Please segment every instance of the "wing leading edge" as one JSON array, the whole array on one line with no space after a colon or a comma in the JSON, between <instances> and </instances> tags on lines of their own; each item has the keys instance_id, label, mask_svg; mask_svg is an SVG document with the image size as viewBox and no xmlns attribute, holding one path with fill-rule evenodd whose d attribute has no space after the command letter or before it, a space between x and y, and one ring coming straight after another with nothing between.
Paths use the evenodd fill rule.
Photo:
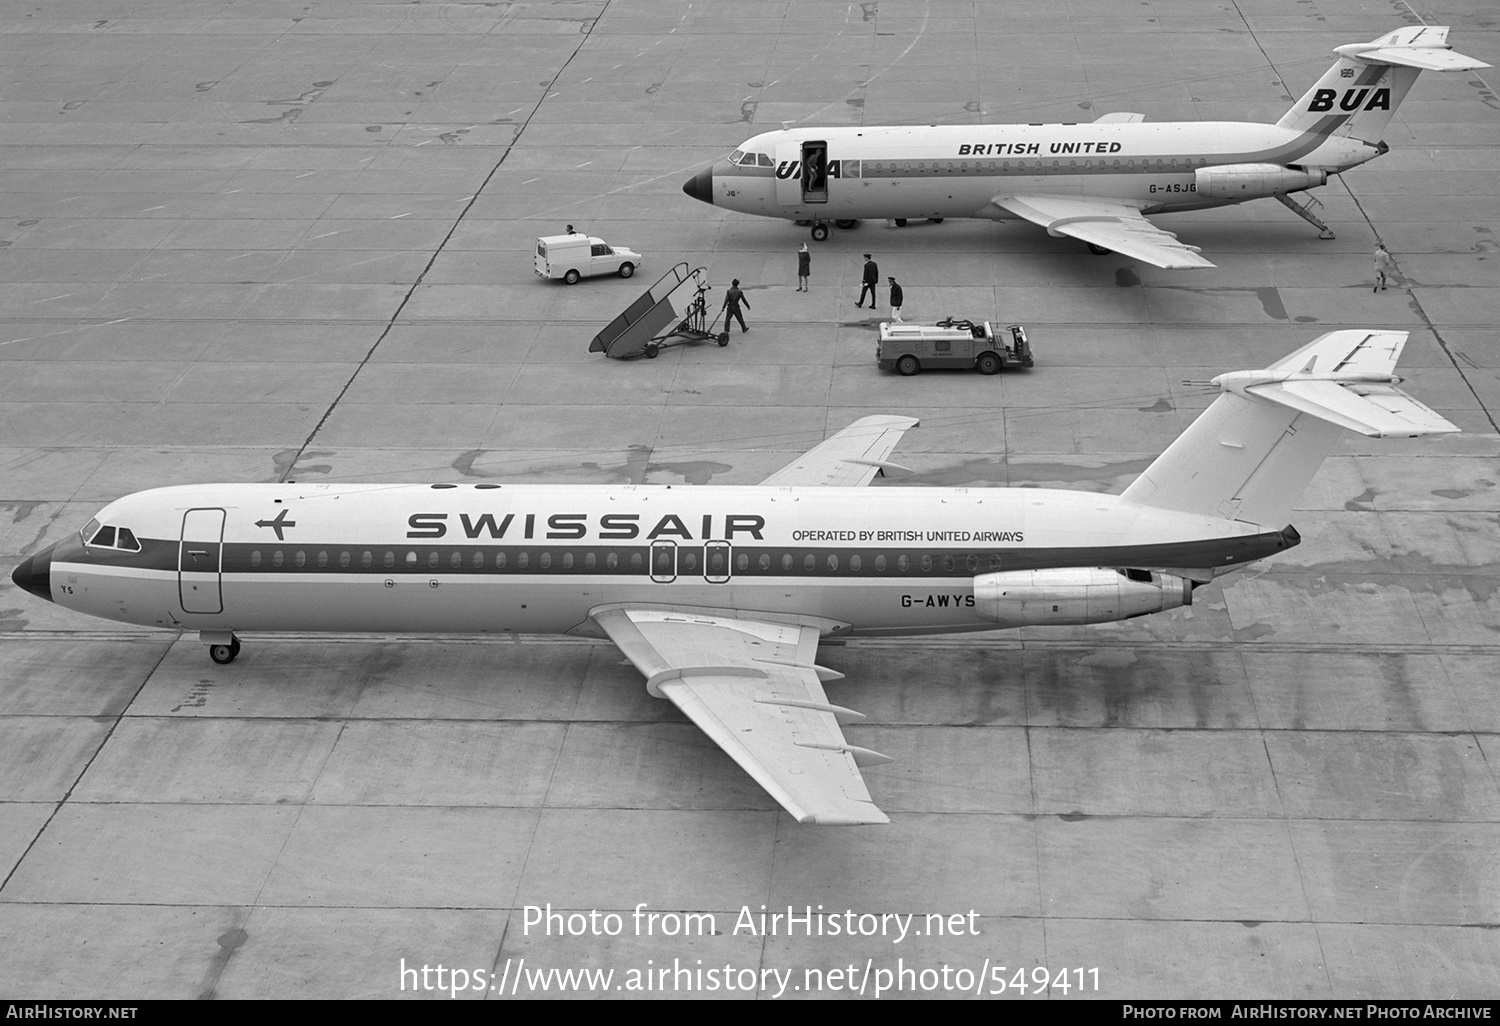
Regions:
<instances>
[{"instance_id":1,"label":"wing leading edge","mask_svg":"<svg viewBox=\"0 0 1500 1026\"><path fill-rule=\"evenodd\" d=\"M886 461L905 431L920 423L916 418L891 415L878 415L860 418L760 483L765 486L864 486L883 468L908 469Z\"/></svg>"},{"instance_id":2,"label":"wing leading edge","mask_svg":"<svg viewBox=\"0 0 1500 1026\"><path fill-rule=\"evenodd\" d=\"M997 196L992 201L995 205L1047 229L1050 234L1070 236L1162 268L1177 269L1211 267L1216 266L1201 256L1199 249L1179 241L1176 235L1157 226L1145 218L1137 208L1124 204L1055 196Z\"/></svg>"},{"instance_id":3,"label":"wing leading edge","mask_svg":"<svg viewBox=\"0 0 1500 1026\"><path fill-rule=\"evenodd\" d=\"M595 610L591 617L647 679L650 692L673 702L799 822L841 825L888 823L888 818L874 805L858 767L890 761L887 757L846 743L839 725L864 716L828 702L821 680L840 676L814 664L819 628L742 619L726 613L701 613L614 606Z\"/></svg>"}]
</instances>

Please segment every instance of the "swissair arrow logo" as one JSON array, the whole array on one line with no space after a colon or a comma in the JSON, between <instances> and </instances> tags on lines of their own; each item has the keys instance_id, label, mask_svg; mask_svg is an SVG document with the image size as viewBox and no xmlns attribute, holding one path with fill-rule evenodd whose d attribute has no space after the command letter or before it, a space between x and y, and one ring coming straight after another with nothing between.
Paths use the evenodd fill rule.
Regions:
<instances>
[{"instance_id":1,"label":"swissair arrow logo","mask_svg":"<svg viewBox=\"0 0 1500 1026\"><path fill-rule=\"evenodd\" d=\"M270 528L274 530L279 541L284 541L283 528L296 527L296 521L285 520L289 514L289 510L283 508L274 520L259 520L255 522L255 526L263 528Z\"/></svg>"}]
</instances>

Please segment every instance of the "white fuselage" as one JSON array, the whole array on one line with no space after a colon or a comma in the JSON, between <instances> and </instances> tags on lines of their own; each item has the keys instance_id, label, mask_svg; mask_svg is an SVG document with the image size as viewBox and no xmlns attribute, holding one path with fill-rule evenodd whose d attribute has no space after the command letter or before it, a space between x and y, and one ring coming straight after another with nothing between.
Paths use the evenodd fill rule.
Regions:
<instances>
[{"instance_id":1,"label":"white fuselage","mask_svg":"<svg viewBox=\"0 0 1500 1026\"><path fill-rule=\"evenodd\" d=\"M129 529L138 547L133 551L84 544L77 535L36 556L50 561L50 598L80 612L131 623L208 631L258 630L591 633L590 610L615 603L730 610L819 625L834 633L901 634L1005 627L975 605L975 580L996 573L1063 567L1192 568L1210 574L1240 566L1288 546L1280 531L1218 517L1161 510L1091 493L1027 489L406 485L230 485L168 487L126 496L99 512L97 523Z\"/></svg>"},{"instance_id":2,"label":"white fuselage","mask_svg":"<svg viewBox=\"0 0 1500 1026\"><path fill-rule=\"evenodd\" d=\"M740 145L737 161L721 160L684 187L694 197L731 210L788 219L938 218L961 217L1008 219L1016 216L996 206L995 199L1013 195L1079 197L1129 204L1148 214L1216 206L1317 186L1331 173L1360 164L1384 151L1358 139L1289 130L1272 125L1229 122L1166 122L967 126L931 126L797 129L762 133ZM1205 185L1205 171L1246 165L1285 169L1285 173L1252 189L1236 186L1232 192ZM823 153L825 189L809 189L802 162L807 153Z\"/></svg>"}]
</instances>

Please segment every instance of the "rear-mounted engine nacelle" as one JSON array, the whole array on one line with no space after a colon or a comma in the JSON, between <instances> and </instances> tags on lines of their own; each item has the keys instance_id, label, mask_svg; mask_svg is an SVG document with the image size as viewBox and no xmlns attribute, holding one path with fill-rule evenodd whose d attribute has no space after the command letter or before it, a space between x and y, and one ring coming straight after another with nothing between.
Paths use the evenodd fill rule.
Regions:
<instances>
[{"instance_id":1,"label":"rear-mounted engine nacelle","mask_svg":"<svg viewBox=\"0 0 1500 1026\"><path fill-rule=\"evenodd\" d=\"M1002 572L977 576L974 580L975 605L982 616L1004 627L1086 624L1116 621L1191 604L1193 584L1190 580L1153 571L1086 568Z\"/></svg>"},{"instance_id":2,"label":"rear-mounted engine nacelle","mask_svg":"<svg viewBox=\"0 0 1500 1026\"><path fill-rule=\"evenodd\" d=\"M1319 169L1296 169L1276 164L1254 163L1201 168L1195 171L1197 193L1213 198L1239 200L1274 196L1321 186L1327 182L1327 171Z\"/></svg>"}]
</instances>

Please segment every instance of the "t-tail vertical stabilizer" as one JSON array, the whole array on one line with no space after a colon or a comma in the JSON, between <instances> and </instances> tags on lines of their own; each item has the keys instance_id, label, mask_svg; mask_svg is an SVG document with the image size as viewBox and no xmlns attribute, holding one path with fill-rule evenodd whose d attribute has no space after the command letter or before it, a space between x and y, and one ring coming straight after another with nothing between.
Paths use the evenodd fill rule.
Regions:
<instances>
[{"instance_id":1,"label":"t-tail vertical stabilizer","mask_svg":"<svg viewBox=\"0 0 1500 1026\"><path fill-rule=\"evenodd\" d=\"M1123 494L1123 499L1158 508L1212 515L1273 527L1287 525L1294 505L1345 429L1376 437L1405 437L1456 432L1460 429L1398 388L1394 369L1408 333L1357 329L1329 332L1264 370L1227 373L1213 380L1224 392Z\"/></svg>"},{"instance_id":2,"label":"t-tail vertical stabilizer","mask_svg":"<svg viewBox=\"0 0 1500 1026\"><path fill-rule=\"evenodd\" d=\"M1469 70L1491 66L1486 63L1454 52L1447 44L1448 26L1410 26L1396 30L1365 44L1349 44L1335 48L1340 60L1277 122L1278 127L1321 135L1345 136L1371 143L1379 143L1386 127L1422 70L1444 71Z\"/></svg>"}]
</instances>

